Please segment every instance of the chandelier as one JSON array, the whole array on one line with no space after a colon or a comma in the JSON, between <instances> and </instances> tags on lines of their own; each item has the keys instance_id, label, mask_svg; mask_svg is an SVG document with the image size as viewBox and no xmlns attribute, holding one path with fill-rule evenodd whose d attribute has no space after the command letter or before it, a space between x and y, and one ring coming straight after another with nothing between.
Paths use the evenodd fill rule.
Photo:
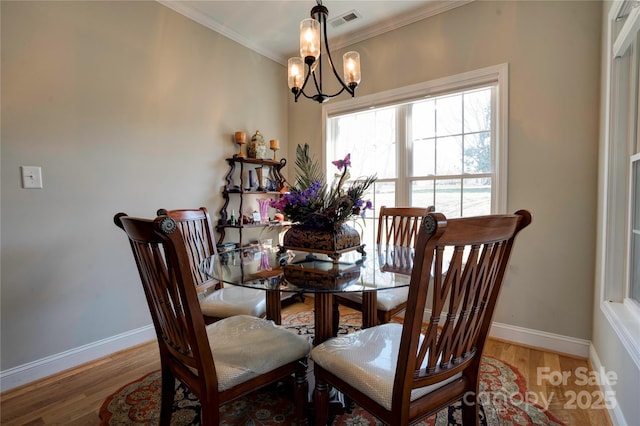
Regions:
<instances>
[{"instance_id":1,"label":"chandelier","mask_svg":"<svg viewBox=\"0 0 640 426\"><path fill-rule=\"evenodd\" d=\"M359 52L349 51L343 55L343 69L344 81L339 75L334 65L328 43L326 24L329 9L322 5L322 0L317 0L317 5L313 7L310 14L311 18L304 19L300 24L300 56L288 59L288 85L294 95L295 102L302 95L309 99L322 103L331 98L337 96L346 90L351 96L355 96L355 90L361 79ZM328 64L341 87L336 93L332 94L323 93L322 54L326 54ZM310 80L313 80L313 85L316 93L312 95L304 92Z\"/></svg>"}]
</instances>

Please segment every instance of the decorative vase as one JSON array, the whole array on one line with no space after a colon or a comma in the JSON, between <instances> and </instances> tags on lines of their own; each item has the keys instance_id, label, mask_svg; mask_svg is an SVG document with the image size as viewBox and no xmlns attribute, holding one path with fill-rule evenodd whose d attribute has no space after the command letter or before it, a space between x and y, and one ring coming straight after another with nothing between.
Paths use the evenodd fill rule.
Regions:
<instances>
[{"instance_id":1,"label":"decorative vase","mask_svg":"<svg viewBox=\"0 0 640 426\"><path fill-rule=\"evenodd\" d=\"M265 159L267 156L267 147L265 143L264 138L260 131L256 131L256 132L251 138L247 146L247 156L250 158L261 159Z\"/></svg>"},{"instance_id":2,"label":"decorative vase","mask_svg":"<svg viewBox=\"0 0 640 426\"><path fill-rule=\"evenodd\" d=\"M259 211L261 218L261 223L265 224L269 222L268 210L271 199L257 199L257 200L259 207Z\"/></svg>"},{"instance_id":3,"label":"decorative vase","mask_svg":"<svg viewBox=\"0 0 640 426\"><path fill-rule=\"evenodd\" d=\"M256 184L254 176L254 172L253 170L249 170L248 173L248 190L253 190L256 188Z\"/></svg>"},{"instance_id":4,"label":"decorative vase","mask_svg":"<svg viewBox=\"0 0 640 426\"><path fill-rule=\"evenodd\" d=\"M323 228L301 225L295 225L285 232L281 249L283 251L287 249L302 251L320 254L325 254L332 259L334 263L338 263L340 257L343 253L357 249L363 256L367 254L364 250L364 244L361 244L360 235L354 228L346 224L342 224L339 229L327 228Z\"/></svg>"}]
</instances>

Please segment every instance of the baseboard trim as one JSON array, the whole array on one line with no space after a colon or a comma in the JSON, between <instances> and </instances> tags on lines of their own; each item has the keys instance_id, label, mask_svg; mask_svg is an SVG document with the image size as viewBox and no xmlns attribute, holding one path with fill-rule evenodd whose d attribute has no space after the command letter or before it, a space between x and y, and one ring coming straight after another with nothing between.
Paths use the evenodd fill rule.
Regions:
<instances>
[{"instance_id":1,"label":"baseboard trim","mask_svg":"<svg viewBox=\"0 0 640 426\"><path fill-rule=\"evenodd\" d=\"M155 339L155 333L152 325L143 327L83 346L0 372L0 392L4 392L29 383L61 372L129 348ZM494 322L489 336L516 343L586 358L590 357L591 342L581 339L499 323Z\"/></svg>"},{"instance_id":2,"label":"baseboard trim","mask_svg":"<svg viewBox=\"0 0 640 426\"><path fill-rule=\"evenodd\" d=\"M61 372L112 354L125 349L156 339L154 328L151 324L140 328L70 350L0 372L0 392L4 392L26 384Z\"/></svg>"},{"instance_id":3,"label":"baseboard trim","mask_svg":"<svg viewBox=\"0 0 640 426\"><path fill-rule=\"evenodd\" d=\"M589 357L591 342L587 340L541 331L540 331L501 323L493 322L489 336L529 346L536 347L556 352L577 356L585 359Z\"/></svg>"},{"instance_id":4,"label":"baseboard trim","mask_svg":"<svg viewBox=\"0 0 640 426\"><path fill-rule=\"evenodd\" d=\"M627 425L624 415L617 402L616 393L610 384L603 380L599 385L601 390L606 397L605 401L608 408L609 415L614 425ZM589 360L594 371L602 371L604 368L598 356L594 346L590 344L589 356Z\"/></svg>"}]
</instances>

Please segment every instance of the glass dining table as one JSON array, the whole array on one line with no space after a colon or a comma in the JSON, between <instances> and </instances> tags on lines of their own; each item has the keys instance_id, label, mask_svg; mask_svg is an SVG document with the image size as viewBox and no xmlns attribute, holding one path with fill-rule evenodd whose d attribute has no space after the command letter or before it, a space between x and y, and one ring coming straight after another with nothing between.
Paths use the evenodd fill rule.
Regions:
<instances>
[{"instance_id":1,"label":"glass dining table","mask_svg":"<svg viewBox=\"0 0 640 426\"><path fill-rule=\"evenodd\" d=\"M413 248L383 245L377 245L365 256L355 251L344 253L337 262L324 255L290 250L284 251L276 247L250 247L222 252L207 258L200 265L201 272L211 278L227 284L260 289L266 291L266 318L281 324L281 292L311 294L314 299L314 313L315 327L314 346L337 334L339 316L333 299L336 294L355 292L362 292L363 312L369 312L368 318L363 317L363 327L368 327L376 324L377 292L408 286L413 265Z\"/></svg>"}]
</instances>

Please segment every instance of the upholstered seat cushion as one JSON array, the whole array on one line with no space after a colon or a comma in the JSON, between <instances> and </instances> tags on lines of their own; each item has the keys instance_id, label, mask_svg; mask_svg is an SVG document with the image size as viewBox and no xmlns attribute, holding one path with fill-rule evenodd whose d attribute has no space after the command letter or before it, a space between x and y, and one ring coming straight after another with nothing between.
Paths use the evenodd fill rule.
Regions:
<instances>
[{"instance_id":1,"label":"upholstered seat cushion","mask_svg":"<svg viewBox=\"0 0 640 426\"><path fill-rule=\"evenodd\" d=\"M385 311L389 311L407 301L409 286L396 288L377 291L377 308ZM339 295L342 297L362 304L362 299L363 297L362 292L346 292Z\"/></svg>"},{"instance_id":2,"label":"upholstered seat cushion","mask_svg":"<svg viewBox=\"0 0 640 426\"><path fill-rule=\"evenodd\" d=\"M312 349L311 358L315 364L339 377L371 398L386 409L391 410L392 393L402 330L402 324L388 323L362 330L358 332L330 339ZM411 396L412 401L460 377L460 373L440 383L413 390Z\"/></svg>"},{"instance_id":3,"label":"upholstered seat cushion","mask_svg":"<svg viewBox=\"0 0 640 426\"><path fill-rule=\"evenodd\" d=\"M219 391L224 391L253 378L308 355L310 348L310 344L307 339L277 326L271 321L244 315L239 315L223 319L207 326L207 333L218 378L218 385Z\"/></svg>"},{"instance_id":4,"label":"upholstered seat cushion","mask_svg":"<svg viewBox=\"0 0 640 426\"><path fill-rule=\"evenodd\" d=\"M204 315L221 318L224 318L236 315L247 315L256 317L260 317L264 315L266 311L266 305L265 292L261 290L248 288L237 286L226 286L209 294L200 300L200 306Z\"/></svg>"}]
</instances>

